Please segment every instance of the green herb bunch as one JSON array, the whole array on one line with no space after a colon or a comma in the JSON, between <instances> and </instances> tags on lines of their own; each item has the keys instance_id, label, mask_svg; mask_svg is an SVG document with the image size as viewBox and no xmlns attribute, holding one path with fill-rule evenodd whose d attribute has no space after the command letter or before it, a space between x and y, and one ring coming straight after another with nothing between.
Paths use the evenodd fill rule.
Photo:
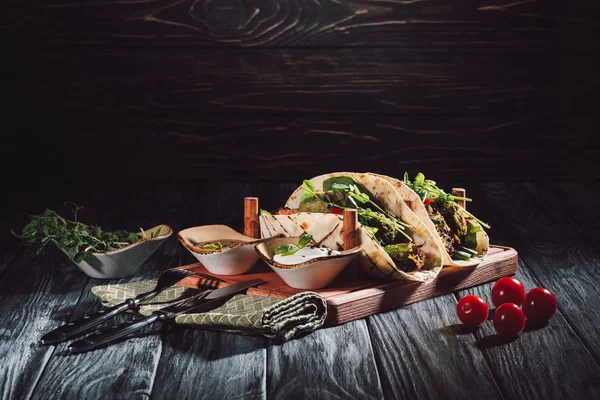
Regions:
<instances>
[{"instance_id":1,"label":"green herb bunch","mask_svg":"<svg viewBox=\"0 0 600 400\"><path fill-rule=\"evenodd\" d=\"M104 252L118 249L138 241L143 238L136 233L125 230L104 231L98 226L89 226L77 221L77 213L82 207L76 205L73 211L74 219L70 220L61 216L54 210L46 209L42 214L30 216L30 222L24 226L20 234L11 229L12 234L29 245L38 245L36 254L40 255L46 250L49 243L54 241L59 248L66 250L70 259L78 263L84 260L90 260L95 252ZM157 236L158 232L152 236Z\"/></svg>"}]
</instances>

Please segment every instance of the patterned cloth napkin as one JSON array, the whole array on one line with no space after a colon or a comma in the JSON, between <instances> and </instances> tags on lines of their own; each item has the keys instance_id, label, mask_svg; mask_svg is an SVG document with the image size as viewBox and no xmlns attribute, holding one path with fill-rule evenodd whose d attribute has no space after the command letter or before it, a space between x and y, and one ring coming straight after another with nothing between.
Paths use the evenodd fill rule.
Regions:
<instances>
[{"instance_id":1,"label":"patterned cloth napkin","mask_svg":"<svg viewBox=\"0 0 600 400\"><path fill-rule=\"evenodd\" d=\"M310 332L322 326L327 315L326 301L318 294L313 292L302 292L285 299L241 294L234 296L221 306L207 312L195 314L183 314L176 317L175 322L180 324L215 330L247 334L261 334L267 337L286 341ZM92 293L100 298L103 305L109 307L122 303L125 299L130 298L151 290L156 286L156 280L139 282L96 286L92 288ZM139 313L146 316L157 310L168 306L187 293L189 288L182 286L175 285L164 290L156 297L140 306Z\"/></svg>"}]
</instances>

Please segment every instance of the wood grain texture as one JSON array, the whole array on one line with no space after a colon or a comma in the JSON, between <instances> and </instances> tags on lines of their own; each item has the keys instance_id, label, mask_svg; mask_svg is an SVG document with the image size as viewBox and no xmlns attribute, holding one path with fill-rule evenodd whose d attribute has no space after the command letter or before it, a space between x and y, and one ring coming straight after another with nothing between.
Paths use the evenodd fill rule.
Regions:
<instances>
[{"instance_id":1,"label":"wood grain texture","mask_svg":"<svg viewBox=\"0 0 600 400\"><path fill-rule=\"evenodd\" d=\"M368 329L364 320L359 320L335 327L319 329L307 336L279 344L273 344L268 347L267 374L267 397L275 399L346 399L350 398L371 399L379 399L383 396Z\"/></svg>"},{"instance_id":2,"label":"wood grain texture","mask_svg":"<svg viewBox=\"0 0 600 400\"><path fill-rule=\"evenodd\" d=\"M543 185L541 184L529 184L527 187L539 197L543 198L550 204L554 206L555 212L571 222L571 226L580 233L585 240L600 251L600 243L597 239L600 235L600 226L598 222L600 219L600 190L596 182L587 184L563 182L559 183L554 182Z\"/></svg>"},{"instance_id":3,"label":"wood grain texture","mask_svg":"<svg viewBox=\"0 0 600 400\"><path fill-rule=\"evenodd\" d=\"M152 398L202 398L208 399L225 398L256 399L265 398L266 365L266 350L267 340L261 337L243 336L209 331L205 330L185 329L175 326L170 328L166 335L152 393ZM178 224L178 230L194 226L218 223L225 224L242 233L244 225L244 198L256 195L265 200L261 203L268 207L282 195L277 192L281 185L271 184L254 186L247 183L215 182L206 186L187 185L182 191L181 204L173 204ZM196 260L180 243L179 249L186 254L186 260ZM182 385L182 381L197 383L189 385ZM184 265L183 259L178 265ZM148 194L153 191L149 187Z\"/></svg>"},{"instance_id":4,"label":"wood grain texture","mask_svg":"<svg viewBox=\"0 0 600 400\"><path fill-rule=\"evenodd\" d=\"M67 48L53 51L28 52L24 50L13 57L19 60L6 83L7 108L13 112L72 113L90 112L139 113L146 111L167 114L205 114L287 115L344 113L361 114L425 115L503 115L505 123L531 120L531 114L585 115L593 112L593 99L600 83L598 73L599 63L585 54L540 56L528 52L497 55L451 53L442 50L366 49L292 49L288 48L266 49L195 50L166 48L116 49L99 49L93 52ZM40 66L47 72L40 75Z\"/></svg>"},{"instance_id":5,"label":"wood grain texture","mask_svg":"<svg viewBox=\"0 0 600 400\"><path fill-rule=\"evenodd\" d=\"M450 294L402 307L396 310L371 316L367 320L382 385L386 398L401 399L425 398L430 399L444 398L449 399L479 398L502 399L503 397L494 379L494 375L484 356L474 344L475 340L472 331L462 328L456 320L456 299Z\"/></svg>"},{"instance_id":6,"label":"wood grain texture","mask_svg":"<svg viewBox=\"0 0 600 400\"><path fill-rule=\"evenodd\" d=\"M35 397L52 399L59 396L91 399L101 397L108 393L115 398L148 398L151 392L162 347L160 332L161 325L156 324L132 339L126 340L95 351L78 354L70 354L67 348L70 341L58 344L35 390ZM160 266L168 264L169 254L179 250L174 243L169 241L161 246L141 268L135 272L135 277L111 280L91 279L83 292L81 300L73 312L71 319L77 319L102 308L98 298L91 293L92 286L114 283L121 283L141 280L154 279L158 276ZM108 325L133 319L128 315L119 315L103 325Z\"/></svg>"},{"instance_id":7,"label":"wood grain texture","mask_svg":"<svg viewBox=\"0 0 600 400\"><path fill-rule=\"evenodd\" d=\"M186 183L192 188L198 182L224 181L283 182L299 185L304 179L327 172L343 170L371 171L400 177L406 170L413 176L420 171L444 180L459 177L465 181L513 179L569 180L573 169L579 170L582 181L598 178L598 169L594 168L600 149L588 145L594 122L592 118L563 119L545 118L508 122L502 117L425 117L379 116L277 117L273 116L237 117L217 116L213 117L185 116L166 118L109 115L101 114L85 116L74 115L68 118L45 116L44 126L47 132L61 132L62 142L50 134L29 140L38 131L35 119L23 119L12 137L5 139L6 148L27 148L27 158L32 166L41 169L51 165L55 173L45 176L38 186L74 182L85 192L98 185L108 185L115 190L127 190L132 181L154 185L157 181ZM16 186L14 202L24 201L39 189L31 185L31 178L19 169L6 178ZM72 168L72 154L86 154L85 168ZM8 159L2 159L3 167L12 168ZM107 153L116 162L106 160ZM347 158L348 151L356 156ZM291 145L281 145L283 139Z\"/></svg>"},{"instance_id":8,"label":"wood grain texture","mask_svg":"<svg viewBox=\"0 0 600 400\"><path fill-rule=\"evenodd\" d=\"M563 313L557 312L547 326L537 329L527 326L524 332L516 339L506 339L497 335L491 320L486 321L475 333L477 340L477 348L481 350L488 361L494 376L506 399L539 399L594 398L600 396L600 384L597 379L600 374L600 368L567 321ZM526 264L522 262L515 278L521 280L527 291L542 284L533 277ZM457 299L470 293L481 297L493 308L490 297L493 282L457 293ZM458 318L454 315L452 320L459 324Z\"/></svg>"},{"instance_id":9,"label":"wood grain texture","mask_svg":"<svg viewBox=\"0 0 600 400\"><path fill-rule=\"evenodd\" d=\"M537 329L527 325L525 331L515 340L505 339L497 335L491 320L486 321L475 333L478 348L483 352L506 399L530 398L534 399L589 398L598 397L599 385L597 378L600 374L598 364L568 320L566 312L559 309L547 326ZM522 209L522 199L519 195L513 198L515 185L492 185L491 192L494 198L502 192L502 197L508 200L502 207L492 207L488 202L489 185L474 187L469 192L474 200L470 205L471 211L480 218L492 224L492 229L488 230L492 241L506 245L510 244L520 250L520 260L519 270L514 276L522 282L526 291L536 287L546 287L553 291L544 279L539 280L532 272L532 264L537 265L537 257L532 259L529 252L523 253L523 248L527 247L535 234L529 233L525 236L516 233L511 227L515 226L514 217L519 218L522 213L536 213L531 217L546 226L546 220L551 219L556 215L556 211L550 211L540 204L548 200L529 195L531 210ZM468 294L476 294L485 299L490 307L490 316L493 316L493 305L490 298L493 282L455 293L458 299ZM546 259L541 260L546 270L561 270L568 261L568 254L561 251L562 255L553 254L554 263L550 265L545 264ZM500 186L509 193L505 193L496 186Z\"/></svg>"},{"instance_id":10,"label":"wood grain texture","mask_svg":"<svg viewBox=\"0 0 600 400\"><path fill-rule=\"evenodd\" d=\"M94 398L103 397L108 392L112 398L148 398L151 392L162 349L161 325L155 324L132 339L123 341L95 351L75 355L68 352L67 347L71 340L57 346L35 390L35 398L75 397L80 398ZM184 214L177 207L188 205L185 209L189 210L190 202L183 201L181 191L161 193L140 190L134 193L113 193L104 195L104 209L112 215L114 225L118 224L122 227L154 226L164 222L174 229L181 226L171 224L175 216ZM69 319L73 320L94 312L102 308L97 297L91 293L91 288L97 285L141 281L156 278L160 272L183 261L184 254L178 241L172 235L131 277L111 280L91 279L83 292L80 300ZM132 319L131 315L119 315L103 325L108 325ZM112 200L122 203L120 207L110 207ZM155 207L161 205L160 211ZM110 199L113 195L117 199Z\"/></svg>"},{"instance_id":11,"label":"wood grain texture","mask_svg":"<svg viewBox=\"0 0 600 400\"><path fill-rule=\"evenodd\" d=\"M307 0L270 2L259 0L246 0L242 2L179 0L126 2L66 1L55 5L45 0L30 0L23 2L12 0L5 6L12 12L2 19L9 32L36 44L47 43L134 45L218 46L378 46L419 47L426 46L449 47L468 46L476 48L542 48L564 43L576 32L590 32L593 27L594 16L599 14L597 6L590 2L563 3L555 0L506 2L493 0L481 0L457 4L449 0L409 1L326 0L315 2Z\"/></svg>"},{"instance_id":12,"label":"wood grain texture","mask_svg":"<svg viewBox=\"0 0 600 400\"><path fill-rule=\"evenodd\" d=\"M0 279L2 279L2 276L6 270L7 271L9 267L15 258L23 252L25 251L25 248L17 243L18 239L6 237L0 239Z\"/></svg>"},{"instance_id":13,"label":"wood grain texture","mask_svg":"<svg viewBox=\"0 0 600 400\"><path fill-rule=\"evenodd\" d=\"M172 327L166 335L160 365L159 363L152 398L210 399L266 399L266 338L214 332L204 330L176 327ZM181 384L187 381L191 384Z\"/></svg>"},{"instance_id":14,"label":"wood grain texture","mask_svg":"<svg viewBox=\"0 0 600 400\"><path fill-rule=\"evenodd\" d=\"M0 398L27 398L31 395L46 365L54 351L54 347L40 344L39 340L42 335L62 324L75 306L89 278L82 273L62 252L52 247L43 257L36 257L34 249L29 249L12 263L10 267L2 276L0 282L0 323L1 328L0 354L3 364L0 374Z\"/></svg>"},{"instance_id":15,"label":"wood grain texture","mask_svg":"<svg viewBox=\"0 0 600 400\"><path fill-rule=\"evenodd\" d=\"M540 284L554 293L557 299L559 309L574 331L596 360L600 362L599 342L600 334L598 325L589 317L596 314L597 305L589 299L600 297L600 289L596 283L600 259L600 255L570 224L566 217L548 205L545 199L530 191L528 185L516 184L497 184L485 184L485 196L482 202L491 215L495 215L492 223L512 238L522 260L528 265L529 269Z\"/></svg>"}]
</instances>

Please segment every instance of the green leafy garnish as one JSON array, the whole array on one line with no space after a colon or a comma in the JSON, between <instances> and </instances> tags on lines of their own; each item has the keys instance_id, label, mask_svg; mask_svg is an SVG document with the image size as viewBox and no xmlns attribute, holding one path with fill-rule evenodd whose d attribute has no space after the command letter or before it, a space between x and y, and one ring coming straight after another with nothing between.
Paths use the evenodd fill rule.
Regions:
<instances>
[{"instance_id":1,"label":"green leafy garnish","mask_svg":"<svg viewBox=\"0 0 600 400\"><path fill-rule=\"evenodd\" d=\"M223 248L223 246L221 242L217 242L215 243L208 243L198 246L202 249L207 250L218 250Z\"/></svg>"},{"instance_id":2,"label":"green leafy garnish","mask_svg":"<svg viewBox=\"0 0 600 400\"><path fill-rule=\"evenodd\" d=\"M260 215L270 215L272 214L268 211L263 209L260 209Z\"/></svg>"},{"instance_id":3,"label":"green leafy garnish","mask_svg":"<svg viewBox=\"0 0 600 400\"><path fill-rule=\"evenodd\" d=\"M315 198L316 197L315 188L314 184L309 180L304 180L302 186L304 190L303 196L302 194L301 198L301 202L304 202Z\"/></svg>"},{"instance_id":4,"label":"green leafy garnish","mask_svg":"<svg viewBox=\"0 0 600 400\"><path fill-rule=\"evenodd\" d=\"M412 183L410 180L407 171L404 174L403 182L413 190L424 203L426 200L439 201L450 201L463 200L470 203L472 199L465 197L461 197L446 193L441 189L436 186L436 181L425 179L424 174L419 172ZM480 224L487 229L491 228L490 226L473 215L461 206L460 211L471 218L475 220Z\"/></svg>"},{"instance_id":5,"label":"green leafy garnish","mask_svg":"<svg viewBox=\"0 0 600 400\"><path fill-rule=\"evenodd\" d=\"M77 221L77 213L82 207L75 205L73 211L74 215L73 220L66 219L53 210L47 209L41 214L30 216L30 222L26 224L20 234L11 229L12 234L29 245L38 245L36 254L40 255L46 250L49 243L54 241L59 248L66 250L69 258L77 263L92 259L95 252L105 252L118 249L140 240L140 235L126 230L104 231L98 226L89 226ZM145 231L142 237L147 237Z\"/></svg>"},{"instance_id":6,"label":"green leafy garnish","mask_svg":"<svg viewBox=\"0 0 600 400\"><path fill-rule=\"evenodd\" d=\"M300 238L298 242L298 246L300 249L305 247L305 246L309 244L313 237L311 234L305 234Z\"/></svg>"},{"instance_id":7,"label":"green leafy garnish","mask_svg":"<svg viewBox=\"0 0 600 400\"><path fill-rule=\"evenodd\" d=\"M395 231L406 239L411 243L412 239L405 231L405 228L410 226L386 211L373 201L365 189L350 176L340 176L326 179L323 183L323 191L316 191L312 182L305 180L303 184L304 193L301 199L301 203L300 210L313 209L321 209L314 206L322 204L324 208L352 208L358 210L359 221L365 228L369 227L368 221L373 221ZM383 244L375 235L378 231L378 227L371 227L371 229L367 229L367 233L380 244ZM385 235L390 237L396 235Z\"/></svg>"},{"instance_id":8,"label":"green leafy garnish","mask_svg":"<svg viewBox=\"0 0 600 400\"><path fill-rule=\"evenodd\" d=\"M311 234L306 234L299 238L297 245L291 244L287 244L277 247L274 254L279 254L283 256L286 256L294 254L302 248L309 244L313 237Z\"/></svg>"}]
</instances>

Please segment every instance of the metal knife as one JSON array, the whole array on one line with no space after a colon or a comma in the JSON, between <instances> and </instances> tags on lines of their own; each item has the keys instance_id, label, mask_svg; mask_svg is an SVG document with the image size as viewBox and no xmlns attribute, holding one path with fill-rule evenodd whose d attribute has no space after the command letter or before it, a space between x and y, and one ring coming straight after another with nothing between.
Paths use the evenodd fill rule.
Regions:
<instances>
[{"instance_id":1,"label":"metal knife","mask_svg":"<svg viewBox=\"0 0 600 400\"><path fill-rule=\"evenodd\" d=\"M109 308L103 309L93 314L87 315L75 321L70 322L55 329L45 334L41 339L42 344L57 344L64 341L90 332L94 330L96 326L109 319L128 310L135 310L143 301L148 301L155 297L165 289L177 283L190 275L199 275L205 277L206 279L211 278L217 285L217 281L222 281L221 279L188 270L178 269L171 269L162 272L159 278L155 289L141 294L134 298L130 298L118 305Z\"/></svg>"},{"instance_id":2,"label":"metal knife","mask_svg":"<svg viewBox=\"0 0 600 400\"><path fill-rule=\"evenodd\" d=\"M71 353L78 353L91 350L121 338L127 337L158 320L163 321L173 319L177 316L184 313L208 311L221 305L223 300L234 294L241 292L253 286L256 286L266 282L260 279L241 282L211 291L208 295L197 298L195 297L171 306L153 312L150 316L140 319L101 329L86 337L71 343L68 348Z\"/></svg>"}]
</instances>

